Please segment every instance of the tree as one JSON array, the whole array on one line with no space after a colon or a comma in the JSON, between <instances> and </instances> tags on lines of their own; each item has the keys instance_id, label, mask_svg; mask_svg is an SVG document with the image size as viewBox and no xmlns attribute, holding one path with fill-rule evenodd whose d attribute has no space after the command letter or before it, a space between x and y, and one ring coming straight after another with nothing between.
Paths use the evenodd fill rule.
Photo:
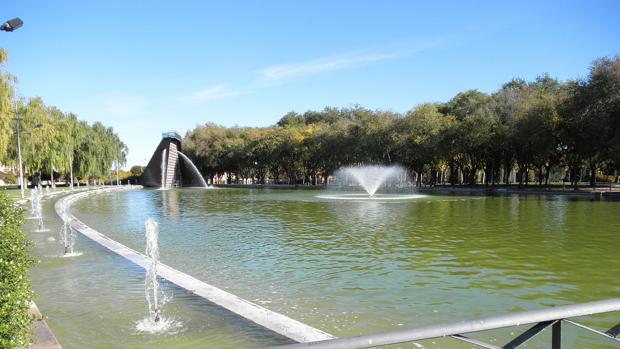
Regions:
<instances>
[{"instance_id":1,"label":"tree","mask_svg":"<svg viewBox=\"0 0 620 349\"><path fill-rule=\"evenodd\" d=\"M50 174L53 168L67 174L71 172L69 164L73 162L73 168L79 176L101 176L107 174L114 160L122 164L126 162L127 147L113 130L96 121L91 127L85 122L79 121L76 115L70 113L66 114L58 108L46 105L40 97L35 97L17 100L15 104L11 102L15 99L13 86L17 79L4 70L7 54L5 50L0 49L0 161L15 165L17 157L17 144L14 131L16 115L20 120L20 141L25 172L32 174L37 173Z\"/></svg>"},{"instance_id":2,"label":"tree","mask_svg":"<svg viewBox=\"0 0 620 349\"><path fill-rule=\"evenodd\" d=\"M563 146L571 172L571 180L575 185L579 177L578 171L584 162L590 171L590 184L593 188L596 184L596 171L607 158L614 156L614 150L618 149L617 140L620 139L619 133L620 89L620 58L602 58L595 61L586 80L571 81L567 85L567 93L560 108L562 117L560 124Z\"/></svg>"},{"instance_id":3,"label":"tree","mask_svg":"<svg viewBox=\"0 0 620 349\"><path fill-rule=\"evenodd\" d=\"M144 167L139 165L135 165L130 168L130 172L132 176L137 177L141 176L144 170Z\"/></svg>"},{"instance_id":4,"label":"tree","mask_svg":"<svg viewBox=\"0 0 620 349\"><path fill-rule=\"evenodd\" d=\"M398 151L398 158L409 169L416 172L417 181L416 185L421 187L422 181L422 174L427 169L432 171L436 171L439 159L437 150L441 139L439 136L446 125L446 118L439 111L437 106L432 104L423 104L408 112L406 116L398 121L400 133L397 137Z\"/></svg>"},{"instance_id":5,"label":"tree","mask_svg":"<svg viewBox=\"0 0 620 349\"><path fill-rule=\"evenodd\" d=\"M8 57L6 50L0 48L0 161L6 161L10 159L7 152L9 146L14 135L15 122L13 119L15 116L15 110L12 102L14 98L14 90L13 86L16 82L16 78L5 71L5 65Z\"/></svg>"},{"instance_id":6,"label":"tree","mask_svg":"<svg viewBox=\"0 0 620 349\"><path fill-rule=\"evenodd\" d=\"M304 124L305 122L304 117L293 111L286 113L279 121L278 120L277 126L283 127L292 126L299 126Z\"/></svg>"}]
</instances>

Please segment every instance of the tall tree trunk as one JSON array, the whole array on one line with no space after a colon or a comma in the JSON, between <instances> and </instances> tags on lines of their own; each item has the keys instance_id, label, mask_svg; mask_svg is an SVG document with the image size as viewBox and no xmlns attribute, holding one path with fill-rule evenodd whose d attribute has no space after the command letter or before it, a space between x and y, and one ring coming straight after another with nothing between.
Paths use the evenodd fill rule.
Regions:
<instances>
[{"instance_id":1,"label":"tall tree trunk","mask_svg":"<svg viewBox=\"0 0 620 349\"><path fill-rule=\"evenodd\" d=\"M574 164L571 168L570 180L572 185L576 191L578 188L578 184L579 180L577 172L579 168L575 165Z\"/></svg>"},{"instance_id":2,"label":"tall tree trunk","mask_svg":"<svg viewBox=\"0 0 620 349\"><path fill-rule=\"evenodd\" d=\"M503 181L506 185L510 184L510 180L511 168L512 167L510 162L506 162L504 165L504 176Z\"/></svg>"},{"instance_id":3,"label":"tall tree trunk","mask_svg":"<svg viewBox=\"0 0 620 349\"><path fill-rule=\"evenodd\" d=\"M527 187L529 183L529 167L526 167L524 171L525 182L525 186Z\"/></svg>"},{"instance_id":4,"label":"tall tree trunk","mask_svg":"<svg viewBox=\"0 0 620 349\"><path fill-rule=\"evenodd\" d=\"M449 177L450 184L451 186L455 186L456 182L456 176L457 178L455 171L456 171L455 167L456 167L453 162L450 162L449 166L450 178Z\"/></svg>"},{"instance_id":5,"label":"tall tree trunk","mask_svg":"<svg viewBox=\"0 0 620 349\"><path fill-rule=\"evenodd\" d=\"M597 167L595 162L594 161L590 161L590 186L593 188L597 187L596 186L596 169Z\"/></svg>"},{"instance_id":6,"label":"tall tree trunk","mask_svg":"<svg viewBox=\"0 0 620 349\"><path fill-rule=\"evenodd\" d=\"M539 165L538 168L538 182L539 186L542 186L544 176L543 173L543 165Z\"/></svg>"}]
</instances>

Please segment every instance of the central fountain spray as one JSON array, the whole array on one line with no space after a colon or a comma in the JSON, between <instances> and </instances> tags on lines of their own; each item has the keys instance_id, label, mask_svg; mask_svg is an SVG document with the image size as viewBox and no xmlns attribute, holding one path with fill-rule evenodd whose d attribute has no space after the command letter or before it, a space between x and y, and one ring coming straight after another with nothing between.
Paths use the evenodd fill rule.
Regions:
<instances>
[{"instance_id":1,"label":"central fountain spray","mask_svg":"<svg viewBox=\"0 0 620 349\"><path fill-rule=\"evenodd\" d=\"M335 172L336 183L339 189L343 189L348 191L352 188L360 186L365 192L365 194L338 194L318 195L319 198L327 199L350 200L404 200L415 199L425 196L418 194L402 194L410 184L406 169L400 166L389 166L369 165L367 166L356 166L344 167ZM377 194L377 192L384 184L388 191L396 193L394 194Z\"/></svg>"},{"instance_id":2,"label":"central fountain spray","mask_svg":"<svg viewBox=\"0 0 620 349\"><path fill-rule=\"evenodd\" d=\"M403 168L396 166L392 166L388 167L384 166L370 165L372 166L352 167L346 167L338 171L337 176L342 175L351 177L367 192L369 196L373 197L381 185L385 183L388 178L396 177L404 172Z\"/></svg>"}]
</instances>

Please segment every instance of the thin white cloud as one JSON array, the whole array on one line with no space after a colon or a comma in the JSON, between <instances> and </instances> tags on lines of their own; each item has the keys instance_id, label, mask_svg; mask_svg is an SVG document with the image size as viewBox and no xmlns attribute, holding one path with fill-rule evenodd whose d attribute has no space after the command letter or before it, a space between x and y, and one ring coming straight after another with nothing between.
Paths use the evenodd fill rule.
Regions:
<instances>
[{"instance_id":1,"label":"thin white cloud","mask_svg":"<svg viewBox=\"0 0 620 349\"><path fill-rule=\"evenodd\" d=\"M436 39L402 47L384 53L370 52L352 52L295 63L274 65L258 70L253 78L240 88L232 88L224 84L215 85L179 98L186 103L202 103L249 94L262 89L289 82L291 80L333 71L357 68L387 60L401 58L440 45L443 41Z\"/></svg>"},{"instance_id":2,"label":"thin white cloud","mask_svg":"<svg viewBox=\"0 0 620 349\"><path fill-rule=\"evenodd\" d=\"M109 93L104 93L97 96L95 104L99 106L94 110L98 110L97 114L107 117L115 117L122 118L142 116L145 115L146 104L144 96L126 94L118 92L107 92Z\"/></svg>"},{"instance_id":3,"label":"thin white cloud","mask_svg":"<svg viewBox=\"0 0 620 349\"><path fill-rule=\"evenodd\" d=\"M189 102L204 102L222 99L237 96L243 94L243 91L235 90L231 89L225 85L215 85L193 93L183 99Z\"/></svg>"},{"instance_id":4,"label":"thin white cloud","mask_svg":"<svg viewBox=\"0 0 620 349\"><path fill-rule=\"evenodd\" d=\"M308 76L326 72L364 66L373 63L399 57L400 53L387 53L383 54L369 54L343 55L317 59L304 62L278 65L270 66L259 71L260 80L274 82L286 80Z\"/></svg>"}]
</instances>

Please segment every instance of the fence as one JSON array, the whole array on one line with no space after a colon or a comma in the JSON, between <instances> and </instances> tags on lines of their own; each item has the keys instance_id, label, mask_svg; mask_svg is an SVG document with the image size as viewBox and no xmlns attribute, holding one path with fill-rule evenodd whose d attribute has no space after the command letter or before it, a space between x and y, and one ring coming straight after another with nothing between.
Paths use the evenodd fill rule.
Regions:
<instances>
[{"instance_id":1,"label":"fence","mask_svg":"<svg viewBox=\"0 0 620 349\"><path fill-rule=\"evenodd\" d=\"M443 337L448 337L487 349L510 349L517 348L547 328L551 327L552 335L550 348L555 349L562 349L562 324L569 324L594 333L617 343L620 349L620 341L617 337L620 333L620 323L605 331L599 331L569 319L582 316L611 312L620 311L620 297L608 300L562 306L545 309L457 322L430 326L384 332L374 334L281 346L276 349L299 349L303 348L326 349L366 348ZM500 347L466 336L466 334L483 331L523 325L525 324L535 324L505 345Z\"/></svg>"}]
</instances>

